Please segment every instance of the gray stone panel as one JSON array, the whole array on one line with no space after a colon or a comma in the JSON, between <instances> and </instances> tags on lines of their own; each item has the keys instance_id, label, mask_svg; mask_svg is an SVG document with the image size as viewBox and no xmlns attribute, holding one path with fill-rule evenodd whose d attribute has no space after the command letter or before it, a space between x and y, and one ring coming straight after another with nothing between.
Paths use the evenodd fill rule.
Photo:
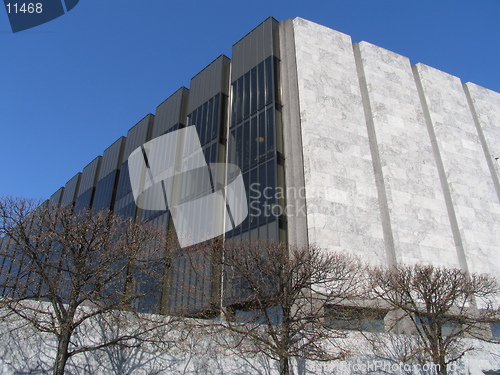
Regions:
<instances>
[{"instance_id":1,"label":"gray stone panel","mask_svg":"<svg viewBox=\"0 0 500 375\"><path fill-rule=\"evenodd\" d=\"M80 184L77 195L77 197L84 193L89 189L96 186L98 174L99 174L99 170L100 164L102 157L98 156L83 169Z\"/></svg>"},{"instance_id":2,"label":"gray stone panel","mask_svg":"<svg viewBox=\"0 0 500 375\"><path fill-rule=\"evenodd\" d=\"M81 174L80 172L77 174L71 179L66 183L61 200L61 205L64 206L71 204L71 203L75 202L76 196L80 182Z\"/></svg>"},{"instance_id":3,"label":"gray stone panel","mask_svg":"<svg viewBox=\"0 0 500 375\"><path fill-rule=\"evenodd\" d=\"M154 115L149 114L140 121L129 130L127 134L127 140L123 156L123 163L127 160L130 154L137 148L143 145L143 144L151 139L151 135L152 127L154 119Z\"/></svg>"},{"instance_id":4,"label":"gray stone panel","mask_svg":"<svg viewBox=\"0 0 500 375\"><path fill-rule=\"evenodd\" d=\"M435 134L437 146L444 170L444 174L448 185L453 212L455 219L468 269L472 272L487 272L500 276L500 207L491 175L470 109L461 83L458 78L419 63L415 69L422 87L428 112L428 116Z\"/></svg>"},{"instance_id":5,"label":"gray stone panel","mask_svg":"<svg viewBox=\"0 0 500 375\"><path fill-rule=\"evenodd\" d=\"M309 242L328 249L358 255L363 259L376 264L385 264L387 259L372 160L352 45L350 37L346 35L302 19L298 18L293 21L294 27L302 140Z\"/></svg>"},{"instance_id":6,"label":"gray stone panel","mask_svg":"<svg viewBox=\"0 0 500 375\"><path fill-rule=\"evenodd\" d=\"M60 204L62 196L63 196L64 188L65 187L61 187L53 194L52 195L49 200L52 205L56 206Z\"/></svg>"},{"instance_id":7,"label":"gray stone panel","mask_svg":"<svg viewBox=\"0 0 500 375\"><path fill-rule=\"evenodd\" d=\"M230 59L223 55L221 55L193 78L192 79L190 85L190 93L187 113L190 113L219 93L222 93L228 96L229 85Z\"/></svg>"},{"instance_id":8,"label":"gray stone panel","mask_svg":"<svg viewBox=\"0 0 500 375\"><path fill-rule=\"evenodd\" d=\"M182 87L178 90L157 107L154 122L152 133L152 139L153 139L163 134L173 126L179 123L186 124L187 122L187 104L189 96L189 89Z\"/></svg>"},{"instance_id":9,"label":"gray stone panel","mask_svg":"<svg viewBox=\"0 0 500 375\"><path fill-rule=\"evenodd\" d=\"M371 118L380 165L380 172L382 176L395 253L398 263L416 263L422 261L436 265L459 266L458 260L445 201L434 156L410 62L407 58L365 42L357 44L358 59L366 86L361 89L366 90L368 114Z\"/></svg>"},{"instance_id":10,"label":"gray stone panel","mask_svg":"<svg viewBox=\"0 0 500 375\"><path fill-rule=\"evenodd\" d=\"M108 175L108 174L117 169L120 169L122 162L124 148L126 141L126 137L121 137L105 150L102 157L101 166L98 179L99 181Z\"/></svg>"},{"instance_id":11,"label":"gray stone panel","mask_svg":"<svg viewBox=\"0 0 500 375\"><path fill-rule=\"evenodd\" d=\"M233 62L231 74L231 82L233 82L271 55L279 56L279 44L275 40L277 37L277 32L279 25L278 21L270 17L263 22L234 45L232 51L232 60Z\"/></svg>"}]
</instances>

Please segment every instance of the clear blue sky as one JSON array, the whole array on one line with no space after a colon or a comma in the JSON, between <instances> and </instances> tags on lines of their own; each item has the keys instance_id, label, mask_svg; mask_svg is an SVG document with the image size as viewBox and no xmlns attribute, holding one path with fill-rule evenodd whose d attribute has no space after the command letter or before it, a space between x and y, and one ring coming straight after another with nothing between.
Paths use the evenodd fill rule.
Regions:
<instances>
[{"instance_id":1,"label":"clear blue sky","mask_svg":"<svg viewBox=\"0 0 500 375\"><path fill-rule=\"evenodd\" d=\"M351 35L355 43L364 40L406 56L414 63L421 62L500 93L500 0L308 0L264 1L116 0L81 0L74 9L60 18L35 28L14 34L10 30L5 9L0 10L0 195L47 198L136 123L182 85L189 86L190 79L220 54L230 55L232 45L267 17L272 16L279 20L301 17Z\"/></svg>"}]
</instances>

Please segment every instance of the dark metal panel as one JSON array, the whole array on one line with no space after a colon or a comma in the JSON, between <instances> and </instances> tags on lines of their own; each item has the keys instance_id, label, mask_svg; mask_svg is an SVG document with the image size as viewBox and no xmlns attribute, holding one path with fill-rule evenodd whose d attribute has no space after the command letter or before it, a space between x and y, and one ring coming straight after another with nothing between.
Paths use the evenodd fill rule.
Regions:
<instances>
[{"instance_id":1,"label":"dark metal panel","mask_svg":"<svg viewBox=\"0 0 500 375\"><path fill-rule=\"evenodd\" d=\"M95 192L93 203L93 208L97 211L104 209L112 209L114 205L114 193L116 188L118 176L120 175L119 170L114 169L100 180L98 182L96 187Z\"/></svg>"},{"instance_id":2,"label":"dark metal panel","mask_svg":"<svg viewBox=\"0 0 500 375\"><path fill-rule=\"evenodd\" d=\"M221 55L193 78L191 79L190 88L190 95L187 113L189 114L194 110L219 93L222 93L228 96L229 87L228 83L230 67L230 60L227 56Z\"/></svg>"},{"instance_id":3,"label":"dark metal panel","mask_svg":"<svg viewBox=\"0 0 500 375\"><path fill-rule=\"evenodd\" d=\"M279 22L273 18L271 16L254 29L234 45L232 51L232 61L233 61L231 77L231 82L233 82L271 55L274 55L279 58L279 45L275 45L275 36L278 32Z\"/></svg>"},{"instance_id":4,"label":"dark metal panel","mask_svg":"<svg viewBox=\"0 0 500 375\"><path fill-rule=\"evenodd\" d=\"M101 162L102 157L98 156L83 169L80 184L77 195L77 197L81 195L89 189L96 186L98 173L99 173L99 169Z\"/></svg>"},{"instance_id":5,"label":"dark metal panel","mask_svg":"<svg viewBox=\"0 0 500 375\"><path fill-rule=\"evenodd\" d=\"M154 122L152 133L152 139L157 137L163 134L175 125L179 123L186 125L187 110L187 106L189 95L189 89L182 87L173 94L157 107Z\"/></svg>"},{"instance_id":6,"label":"dark metal panel","mask_svg":"<svg viewBox=\"0 0 500 375\"><path fill-rule=\"evenodd\" d=\"M62 197L61 202L61 206L65 206L74 202L76 198L76 194L78 190L79 185L81 176L81 172L77 174L71 179L66 183Z\"/></svg>"},{"instance_id":7,"label":"dark metal panel","mask_svg":"<svg viewBox=\"0 0 500 375\"><path fill-rule=\"evenodd\" d=\"M126 137L121 137L104 151L101 163L98 180L99 181L106 177L108 175L115 170L120 169L122 162L123 156L123 152L126 141Z\"/></svg>"},{"instance_id":8,"label":"dark metal panel","mask_svg":"<svg viewBox=\"0 0 500 375\"><path fill-rule=\"evenodd\" d=\"M63 195L64 189L64 187L61 187L51 196L49 200L52 205L56 206L60 204L61 203L61 199Z\"/></svg>"},{"instance_id":9,"label":"dark metal panel","mask_svg":"<svg viewBox=\"0 0 500 375\"><path fill-rule=\"evenodd\" d=\"M127 140L123 157L123 161L127 160L130 154L137 148L141 146L146 142L150 140L151 136L151 131L154 120L154 115L149 114L140 121L128 131L127 136Z\"/></svg>"}]
</instances>

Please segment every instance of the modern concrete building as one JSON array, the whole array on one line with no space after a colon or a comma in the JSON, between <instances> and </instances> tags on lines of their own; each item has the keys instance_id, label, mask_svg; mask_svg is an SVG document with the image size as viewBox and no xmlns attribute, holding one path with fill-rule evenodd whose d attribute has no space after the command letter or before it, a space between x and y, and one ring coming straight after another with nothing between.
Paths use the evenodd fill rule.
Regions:
<instances>
[{"instance_id":1,"label":"modern concrete building","mask_svg":"<svg viewBox=\"0 0 500 375\"><path fill-rule=\"evenodd\" d=\"M111 209L120 214L148 220L173 229L170 210L143 210L136 205L129 177L128 158L135 149L164 134L195 125L207 163L232 163L240 168L247 194L249 215L242 223L224 234L224 238L253 238L279 240L299 244L315 244L327 249L354 254L371 263L386 265L418 262L459 268L473 272L487 272L500 278L500 164L500 94L470 83L463 85L459 78L422 64L412 65L408 58L364 42L353 45L349 36L300 18L279 22L270 17L233 45L232 57L220 56L192 79L189 89L182 87L129 130L126 138L121 137L49 199L63 205L74 204L78 208ZM209 309L208 300L221 291L219 275L208 261L202 274L193 271L185 252L180 251L168 272L169 283L156 296L165 312L186 311L198 312Z\"/></svg>"}]
</instances>

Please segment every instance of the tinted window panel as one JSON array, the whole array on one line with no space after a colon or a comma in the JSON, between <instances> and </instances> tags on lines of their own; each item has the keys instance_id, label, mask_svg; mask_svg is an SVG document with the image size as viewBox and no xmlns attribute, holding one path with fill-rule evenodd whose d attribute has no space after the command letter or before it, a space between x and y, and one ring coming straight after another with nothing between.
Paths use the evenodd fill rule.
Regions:
<instances>
[{"instance_id":1,"label":"tinted window panel","mask_svg":"<svg viewBox=\"0 0 500 375\"><path fill-rule=\"evenodd\" d=\"M257 88L258 94L257 96L258 100L258 104L257 102L258 109L262 108L265 104L265 79L264 62L263 62L258 65L257 70L258 81Z\"/></svg>"},{"instance_id":2,"label":"tinted window panel","mask_svg":"<svg viewBox=\"0 0 500 375\"><path fill-rule=\"evenodd\" d=\"M219 118L219 114L222 109L221 110L220 99L220 94L218 94L214 99L214 112L212 128L211 139L214 139L218 135L220 123Z\"/></svg>"},{"instance_id":3,"label":"tinted window panel","mask_svg":"<svg viewBox=\"0 0 500 375\"><path fill-rule=\"evenodd\" d=\"M272 67L273 66L272 59L270 56L265 62L266 76L266 104L269 104L273 102L274 98L274 85Z\"/></svg>"},{"instance_id":4,"label":"tinted window panel","mask_svg":"<svg viewBox=\"0 0 500 375\"><path fill-rule=\"evenodd\" d=\"M265 160L266 148L266 123L265 112L262 112L259 116L259 133L257 138L258 144L258 162L261 162Z\"/></svg>"},{"instance_id":5,"label":"tinted window panel","mask_svg":"<svg viewBox=\"0 0 500 375\"><path fill-rule=\"evenodd\" d=\"M249 167L250 147L250 139L251 135L250 130L250 122L246 121L243 126L243 158L242 169L245 170Z\"/></svg>"},{"instance_id":6,"label":"tinted window panel","mask_svg":"<svg viewBox=\"0 0 500 375\"><path fill-rule=\"evenodd\" d=\"M236 131L236 150L237 160L236 164L243 170L242 165L243 145L242 132L242 128L243 127L239 126Z\"/></svg>"},{"instance_id":7,"label":"tinted window panel","mask_svg":"<svg viewBox=\"0 0 500 375\"><path fill-rule=\"evenodd\" d=\"M251 88L250 93L251 97L250 98L250 113L254 113L257 109L257 68L253 68L250 73Z\"/></svg>"},{"instance_id":8,"label":"tinted window panel","mask_svg":"<svg viewBox=\"0 0 500 375\"><path fill-rule=\"evenodd\" d=\"M86 210L90 209L90 208L92 201L94 190L94 188L90 188L82 194L76 199L75 206L75 211L77 212L82 210Z\"/></svg>"},{"instance_id":9,"label":"tinted window panel","mask_svg":"<svg viewBox=\"0 0 500 375\"><path fill-rule=\"evenodd\" d=\"M117 200L121 198L132 191L131 185L130 182L128 166L128 162L127 161L122 164L122 166L119 181L117 190L116 197Z\"/></svg>"},{"instance_id":10,"label":"tinted window panel","mask_svg":"<svg viewBox=\"0 0 500 375\"><path fill-rule=\"evenodd\" d=\"M207 113L208 103L205 103L202 107L201 111L200 128L199 135L200 137L200 141L202 145L206 144L206 140L207 120Z\"/></svg>"},{"instance_id":11,"label":"tinted window panel","mask_svg":"<svg viewBox=\"0 0 500 375\"><path fill-rule=\"evenodd\" d=\"M112 202L113 194L115 183L115 179L119 174L117 170L115 170L99 181L96 188L94 200L94 208L97 212L103 209L112 209Z\"/></svg>"},{"instance_id":12,"label":"tinted window panel","mask_svg":"<svg viewBox=\"0 0 500 375\"><path fill-rule=\"evenodd\" d=\"M253 166L257 164L258 158L259 136L258 131L258 117L256 116L251 119L251 135L250 148L251 146L250 154L250 158L251 166Z\"/></svg>"},{"instance_id":13,"label":"tinted window panel","mask_svg":"<svg viewBox=\"0 0 500 375\"><path fill-rule=\"evenodd\" d=\"M236 122L241 122L243 113L242 114L243 94L243 77L241 77L237 82L237 86L236 107Z\"/></svg>"},{"instance_id":14,"label":"tinted window panel","mask_svg":"<svg viewBox=\"0 0 500 375\"><path fill-rule=\"evenodd\" d=\"M266 118L267 126L267 133L265 137L266 139L267 152L268 154L273 152L275 148L274 146L275 142L275 133L274 128L275 130L274 121L274 108L271 108L266 111L267 120Z\"/></svg>"},{"instance_id":15,"label":"tinted window panel","mask_svg":"<svg viewBox=\"0 0 500 375\"><path fill-rule=\"evenodd\" d=\"M250 72L247 72L244 76L244 91L243 102L244 118L248 117L250 113L250 89L251 91L250 84Z\"/></svg>"}]
</instances>

